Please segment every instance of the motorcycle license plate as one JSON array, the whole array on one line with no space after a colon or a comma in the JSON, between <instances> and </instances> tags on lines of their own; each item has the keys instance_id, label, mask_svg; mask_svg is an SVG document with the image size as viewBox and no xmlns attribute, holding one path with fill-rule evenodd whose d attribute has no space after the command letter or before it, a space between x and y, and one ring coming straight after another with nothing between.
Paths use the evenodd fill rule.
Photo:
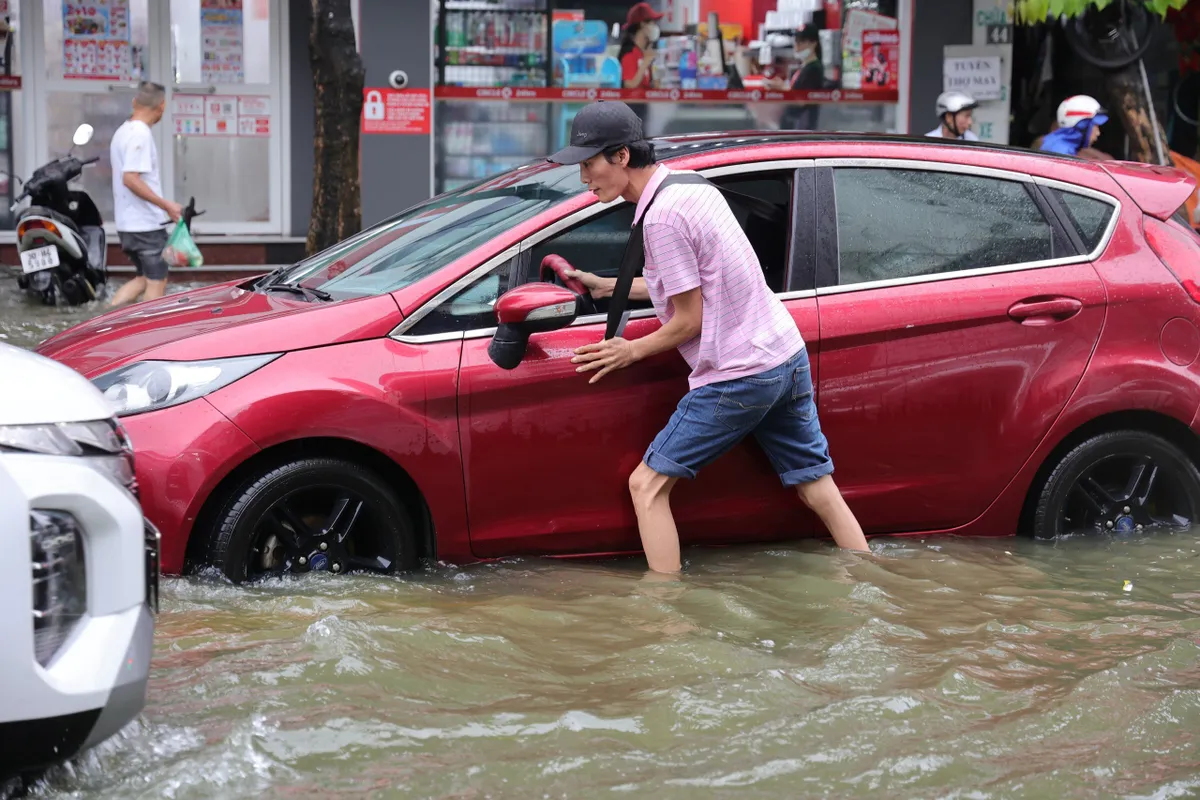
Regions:
<instances>
[{"instance_id":1,"label":"motorcycle license plate","mask_svg":"<svg viewBox=\"0 0 1200 800\"><path fill-rule=\"evenodd\" d=\"M27 274L59 266L60 262L57 247L52 245L21 252L20 257L24 273Z\"/></svg>"}]
</instances>

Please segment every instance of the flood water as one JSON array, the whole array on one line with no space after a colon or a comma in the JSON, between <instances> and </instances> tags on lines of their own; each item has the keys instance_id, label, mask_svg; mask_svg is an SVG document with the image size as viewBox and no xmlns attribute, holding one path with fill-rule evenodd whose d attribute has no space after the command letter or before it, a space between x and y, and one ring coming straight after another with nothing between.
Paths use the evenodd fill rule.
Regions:
<instances>
[{"instance_id":1,"label":"flood water","mask_svg":"<svg viewBox=\"0 0 1200 800\"><path fill-rule=\"evenodd\" d=\"M687 572L680 580L646 581L640 559L582 562L523 559L460 568L448 564L405 578L312 576L237 589L210 577L165 580L148 704L141 718L111 741L45 777L31 792L33 797L112 798L557 798L648 796L659 798L1200 798L1200 534L1074 537L1049 544L1016 538L875 540L871 557L844 553L820 543L686 551ZM26 347L90 311L29 311L0 294L0 334Z\"/></svg>"}]
</instances>

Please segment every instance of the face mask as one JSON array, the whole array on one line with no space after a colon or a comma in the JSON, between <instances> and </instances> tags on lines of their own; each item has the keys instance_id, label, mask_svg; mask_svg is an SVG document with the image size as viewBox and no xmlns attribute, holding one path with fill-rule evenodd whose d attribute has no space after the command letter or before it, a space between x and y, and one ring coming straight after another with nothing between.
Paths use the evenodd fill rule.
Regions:
<instances>
[{"instance_id":1,"label":"face mask","mask_svg":"<svg viewBox=\"0 0 1200 800\"><path fill-rule=\"evenodd\" d=\"M807 61L812 55L814 51L810 48L806 48L798 51L797 55L800 60Z\"/></svg>"},{"instance_id":2,"label":"face mask","mask_svg":"<svg viewBox=\"0 0 1200 800\"><path fill-rule=\"evenodd\" d=\"M647 37L650 42L656 42L660 36L660 31L657 25L653 22L648 24L646 29Z\"/></svg>"}]
</instances>

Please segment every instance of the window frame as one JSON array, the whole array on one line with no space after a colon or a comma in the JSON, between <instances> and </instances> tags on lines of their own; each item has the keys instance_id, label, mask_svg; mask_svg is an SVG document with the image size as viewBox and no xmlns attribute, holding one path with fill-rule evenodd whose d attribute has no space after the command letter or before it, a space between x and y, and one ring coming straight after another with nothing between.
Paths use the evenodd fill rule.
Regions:
<instances>
[{"instance_id":1,"label":"window frame","mask_svg":"<svg viewBox=\"0 0 1200 800\"><path fill-rule=\"evenodd\" d=\"M1056 193L1072 194L1110 204L1114 206L1104 233L1103 233L1097 246L1089 254L1090 260L1098 258L1106 248L1117 218L1120 213L1120 204L1112 198L1097 191L1058 182L1041 182L1039 187L1042 191L1048 205L1059 219L1068 236L1075 244L1078 253L1086 252L1086 244L1078 230L1072 214Z\"/></svg>"},{"instance_id":2,"label":"window frame","mask_svg":"<svg viewBox=\"0 0 1200 800\"><path fill-rule=\"evenodd\" d=\"M820 296L865 291L889 287L1024 271L1093 261L1105 250L1115 231L1121 211L1120 201L1108 194L1066 182L1009 170L933 161L880 158L816 158L818 189L818 231L832 231L830 235L819 236L816 295ZM1075 252L1063 257L934 274L869 281L840 285L840 257L833 171L838 168L870 168L953 173L957 175L1005 180L1023 184L1051 229L1056 241L1066 245ZM1057 209L1055 198L1048 189L1071 192L1108 203L1115 208L1098 246L1086 254L1073 225L1065 224Z\"/></svg>"},{"instance_id":3,"label":"window frame","mask_svg":"<svg viewBox=\"0 0 1200 800\"><path fill-rule=\"evenodd\" d=\"M496 326L440 334L416 335L407 333L435 308L512 258L518 257L516 280L510 279L510 290L529 281L533 267L530 261L533 249L547 239L603 213L613 210L628 201L621 200L608 203L594 203L556 219L518 243L493 256L434 295L405 319L389 334L390 338L408 344L423 344L448 341L487 338L495 334ZM797 273L797 254L803 252L815 252L814 235L797 217L799 194L804 191L813 191L811 182L802 181L803 173L814 166L815 162L812 158L787 158L767 161L747 162L696 169L697 173L707 178L768 172L794 171L790 221L792 228L788 250L784 292L775 294L782 301L815 296L815 273L810 272L807 279ZM599 324L606 321L607 314L591 314L577 317L570 327ZM648 308L630 312L630 320L654 316L654 309ZM807 282L808 288L793 288ZM670 162L662 162L670 168Z\"/></svg>"}]
</instances>

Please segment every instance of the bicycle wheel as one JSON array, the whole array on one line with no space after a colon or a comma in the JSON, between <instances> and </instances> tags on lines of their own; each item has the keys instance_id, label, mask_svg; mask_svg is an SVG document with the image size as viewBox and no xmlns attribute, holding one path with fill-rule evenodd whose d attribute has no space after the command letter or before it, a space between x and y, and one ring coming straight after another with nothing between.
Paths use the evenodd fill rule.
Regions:
<instances>
[{"instance_id":1,"label":"bicycle wheel","mask_svg":"<svg viewBox=\"0 0 1200 800\"><path fill-rule=\"evenodd\" d=\"M1157 15L1142 3L1135 0L1119 0L1102 9L1089 8L1079 16L1063 21L1065 38L1073 51L1086 62L1103 70L1119 70L1136 62L1149 50L1160 21Z\"/></svg>"}]
</instances>

